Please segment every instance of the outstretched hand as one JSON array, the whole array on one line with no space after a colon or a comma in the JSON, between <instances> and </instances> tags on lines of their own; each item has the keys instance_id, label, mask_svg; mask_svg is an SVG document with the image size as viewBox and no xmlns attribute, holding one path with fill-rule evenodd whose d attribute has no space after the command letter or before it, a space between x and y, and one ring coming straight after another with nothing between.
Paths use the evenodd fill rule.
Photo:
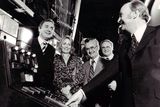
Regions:
<instances>
[{"instance_id":1,"label":"outstretched hand","mask_svg":"<svg viewBox=\"0 0 160 107\"><path fill-rule=\"evenodd\" d=\"M78 107L78 106L80 103L83 97L83 94L80 90L78 91L74 94L73 94L69 100L67 101L65 105L69 106L70 107Z\"/></svg>"}]
</instances>

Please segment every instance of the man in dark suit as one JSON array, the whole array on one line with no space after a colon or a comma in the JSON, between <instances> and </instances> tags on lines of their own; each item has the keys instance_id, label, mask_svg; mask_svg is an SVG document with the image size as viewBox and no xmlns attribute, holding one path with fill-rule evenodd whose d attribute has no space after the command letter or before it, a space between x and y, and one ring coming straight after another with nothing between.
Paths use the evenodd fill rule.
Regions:
<instances>
[{"instance_id":1,"label":"man in dark suit","mask_svg":"<svg viewBox=\"0 0 160 107\"><path fill-rule=\"evenodd\" d=\"M119 61L120 66L119 69L122 73L122 96L121 100L123 105L119 105L122 107L159 107L160 105L160 78L159 80L160 74L160 36L160 27L153 27L147 26L148 23L150 19L150 16L147 8L142 1L134 0L132 1L127 3L123 5L120 11L120 15L118 21L120 24L120 28L127 31L131 34L130 37L134 36L134 34L137 41L138 42L133 42L128 52L126 48L121 48L121 52L119 56L120 57ZM65 105L69 105L78 104L85 95L87 97L92 91L93 90L98 87L105 81L105 82L118 72L118 71L112 69L112 73L106 75L105 72L102 72L81 89L75 94L72 97ZM122 46L126 46L123 43ZM137 44L134 46L132 46L133 44ZM131 52L129 51L132 50Z\"/></svg>"},{"instance_id":2,"label":"man in dark suit","mask_svg":"<svg viewBox=\"0 0 160 107\"><path fill-rule=\"evenodd\" d=\"M119 97L120 85L120 81L121 83L120 79L120 75L116 75L118 76L115 76L114 80L110 83L109 82L108 89L108 93L110 94L108 98L109 106L110 107L115 107L119 106L117 102L119 101ZM113 60L116 60L114 59L118 57L117 56L114 52L114 45L112 41L108 39L104 39L106 40L101 41L100 45L102 54L102 57L108 61L109 63Z\"/></svg>"},{"instance_id":3,"label":"man in dark suit","mask_svg":"<svg viewBox=\"0 0 160 107\"><path fill-rule=\"evenodd\" d=\"M55 50L51 45L47 44L48 41L49 40L52 38L53 38L55 27L54 23L51 19L47 19L47 20L42 21L39 26L38 31L39 29L39 34L38 38L34 39L33 40L31 46L31 51L36 54L37 58L38 66L38 71L34 76L34 85L38 87L43 87L52 91L53 89L54 88L52 83L53 79L53 62L55 51ZM29 98L21 95L21 94L13 92L13 93L10 98L9 105L8 107L19 107L17 106L26 107L44 107L38 103L34 102L29 100ZM46 43L44 46L43 43L44 42Z\"/></svg>"},{"instance_id":4,"label":"man in dark suit","mask_svg":"<svg viewBox=\"0 0 160 107\"><path fill-rule=\"evenodd\" d=\"M39 32L39 34L38 38L34 39L33 39L31 47L31 51L36 54L37 58L38 66L39 67L38 70L37 74L35 74L34 83L35 81L35 86L38 86L43 87L47 89L53 90L53 79L54 75L53 70L53 62L54 58L55 50L48 42L51 38L52 39L55 33L55 25L54 21L50 19L45 19L47 20L42 21L39 26L38 28Z\"/></svg>"},{"instance_id":5,"label":"man in dark suit","mask_svg":"<svg viewBox=\"0 0 160 107\"><path fill-rule=\"evenodd\" d=\"M113 53L114 49L114 45L113 42L108 39L103 40L100 44L100 46L102 53L102 57L108 61L108 62L112 60L113 60L114 56L114 51ZM115 80L113 80L108 86L111 90L115 91L117 86L117 84Z\"/></svg>"}]
</instances>

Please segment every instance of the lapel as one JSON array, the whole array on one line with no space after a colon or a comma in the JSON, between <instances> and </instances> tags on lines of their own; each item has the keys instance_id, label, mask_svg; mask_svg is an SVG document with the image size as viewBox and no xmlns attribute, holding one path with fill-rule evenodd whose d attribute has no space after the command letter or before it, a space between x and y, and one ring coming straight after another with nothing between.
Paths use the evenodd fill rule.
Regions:
<instances>
[{"instance_id":1,"label":"lapel","mask_svg":"<svg viewBox=\"0 0 160 107\"><path fill-rule=\"evenodd\" d=\"M147 45L148 43L154 35L155 34L150 34L151 32L155 30L155 28L150 26L149 25L146 29L146 31L145 31L141 41L140 42L138 47L137 48L136 53L141 50L145 45L146 47L146 43Z\"/></svg>"},{"instance_id":2,"label":"lapel","mask_svg":"<svg viewBox=\"0 0 160 107\"><path fill-rule=\"evenodd\" d=\"M48 44L44 52L45 53L49 51L51 47L50 48L50 44Z\"/></svg>"},{"instance_id":3,"label":"lapel","mask_svg":"<svg viewBox=\"0 0 160 107\"><path fill-rule=\"evenodd\" d=\"M49 43L48 45L44 52L42 52L41 46L40 45L37 38L36 40L35 38L34 47L36 49L34 49L37 53L42 55L43 53L43 56L45 52L45 55L47 53L52 54L50 53L52 49L55 49L53 48L52 47Z\"/></svg>"},{"instance_id":4,"label":"lapel","mask_svg":"<svg viewBox=\"0 0 160 107\"><path fill-rule=\"evenodd\" d=\"M36 52L38 54L43 54L42 51L42 50L39 43L37 38L35 39L34 39L32 47L32 51L33 49L35 53Z\"/></svg>"},{"instance_id":5,"label":"lapel","mask_svg":"<svg viewBox=\"0 0 160 107\"><path fill-rule=\"evenodd\" d=\"M89 75L90 65L90 61L87 61L86 63L86 67L85 67L87 74L88 75Z\"/></svg>"},{"instance_id":6,"label":"lapel","mask_svg":"<svg viewBox=\"0 0 160 107\"><path fill-rule=\"evenodd\" d=\"M156 29L154 27L148 26L147 27L140 42L138 46L134 55L136 55L136 53L137 53L146 46L151 39L151 38L155 35L150 33L152 32ZM129 57L131 58L130 55Z\"/></svg>"},{"instance_id":7,"label":"lapel","mask_svg":"<svg viewBox=\"0 0 160 107\"><path fill-rule=\"evenodd\" d=\"M103 60L102 62L103 58L99 57L99 58L96 65L95 71L95 75L96 75L102 71L104 67ZM86 74L85 75L85 80L84 85L88 83L88 81L90 70L90 61L88 61L82 66L84 66L83 70L84 69ZM105 59L104 58L104 60L105 60Z\"/></svg>"},{"instance_id":8,"label":"lapel","mask_svg":"<svg viewBox=\"0 0 160 107\"><path fill-rule=\"evenodd\" d=\"M100 56L99 58L96 65L95 72L98 73L103 70L104 67L102 62L102 58ZM96 74L95 73L95 75L96 75Z\"/></svg>"},{"instance_id":9,"label":"lapel","mask_svg":"<svg viewBox=\"0 0 160 107\"><path fill-rule=\"evenodd\" d=\"M88 62L85 62L84 66L83 64L84 68L83 68L85 71L85 80L84 85L88 83L89 74L90 70L89 72L90 68L90 61L86 61Z\"/></svg>"},{"instance_id":10,"label":"lapel","mask_svg":"<svg viewBox=\"0 0 160 107\"><path fill-rule=\"evenodd\" d=\"M102 58L100 56L99 58L96 65L95 70L95 72L100 72L104 67L102 60ZM88 61L84 64L84 69L83 67L84 71L85 69L86 75L89 75L90 67L90 61ZM104 60L105 60L105 59L104 58Z\"/></svg>"}]
</instances>

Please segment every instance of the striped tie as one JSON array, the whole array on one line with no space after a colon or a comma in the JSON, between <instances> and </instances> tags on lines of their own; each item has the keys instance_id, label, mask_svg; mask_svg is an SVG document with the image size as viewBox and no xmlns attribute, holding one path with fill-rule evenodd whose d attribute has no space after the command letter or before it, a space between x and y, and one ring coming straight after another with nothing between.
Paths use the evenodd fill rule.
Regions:
<instances>
[{"instance_id":1,"label":"striped tie","mask_svg":"<svg viewBox=\"0 0 160 107\"><path fill-rule=\"evenodd\" d=\"M135 35L132 35L131 38L132 38L131 41L131 45L128 53L130 54L128 55L132 57L133 56L135 52L137 47L138 47L138 41L136 39Z\"/></svg>"},{"instance_id":2,"label":"striped tie","mask_svg":"<svg viewBox=\"0 0 160 107\"><path fill-rule=\"evenodd\" d=\"M43 42L42 45L42 52L44 52L48 45L48 43L47 42Z\"/></svg>"},{"instance_id":3,"label":"striped tie","mask_svg":"<svg viewBox=\"0 0 160 107\"><path fill-rule=\"evenodd\" d=\"M94 65L95 61L93 60L92 59L89 72L89 76L88 81L90 81L94 76L94 72L95 74L94 69Z\"/></svg>"}]
</instances>

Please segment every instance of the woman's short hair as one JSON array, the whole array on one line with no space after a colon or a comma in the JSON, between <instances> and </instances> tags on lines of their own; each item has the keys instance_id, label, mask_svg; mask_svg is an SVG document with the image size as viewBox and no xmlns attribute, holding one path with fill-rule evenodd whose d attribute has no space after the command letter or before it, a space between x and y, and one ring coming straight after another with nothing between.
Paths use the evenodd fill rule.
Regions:
<instances>
[{"instance_id":1,"label":"woman's short hair","mask_svg":"<svg viewBox=\"0 0 160 107\"><path fill-rule=\"evenodd\" d=\"M70 37L72 36L67 35L63 37L60 41L58 47L59 52L61 53L62 51L62 44L65 39L67 39L71 41L71 49L70 54L74 54L75 49L74 46L74 42L72 38Z\"/></svg>"}]
</instances>

